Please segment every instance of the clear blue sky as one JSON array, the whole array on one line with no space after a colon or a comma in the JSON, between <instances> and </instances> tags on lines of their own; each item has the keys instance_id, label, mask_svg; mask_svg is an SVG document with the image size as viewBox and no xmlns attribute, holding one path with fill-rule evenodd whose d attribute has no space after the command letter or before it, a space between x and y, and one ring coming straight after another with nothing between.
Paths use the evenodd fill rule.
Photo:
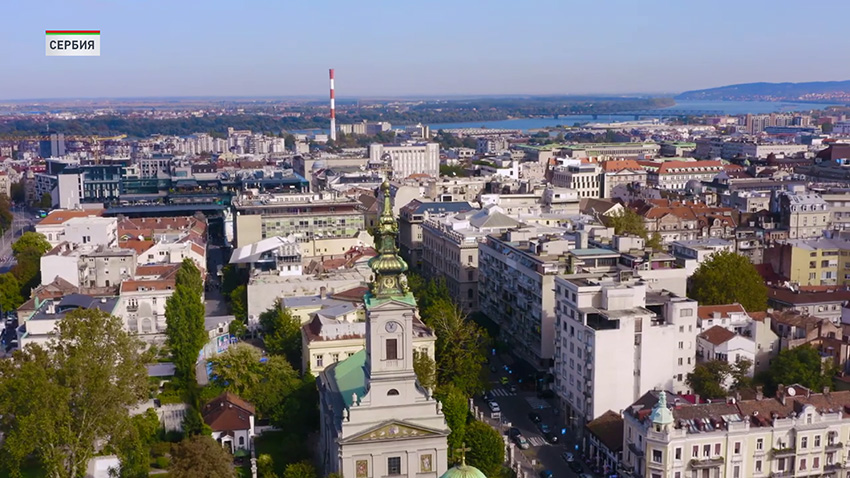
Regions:
<instances>
[{"instance_id":1,"label":"clear blue sky","mask_svg":"<svg viewBox=\"0 0 850 478\"><path fill-rule=\"evenodd\" d=\"M243 96L326 95L328 67L336 68L338 97L357 96L477 94L554 94L672 92L753 81L850 80L850 51L844 35L850 4L847 0L822 0L809 5L799 0L580 0L434 0L430 1L282 0L164 0L11 0L0 4L0 99L67 97L165 96ZM101 57L45 57L44 31L48 29L101 29Z\"/></svg>"}]
</instances>

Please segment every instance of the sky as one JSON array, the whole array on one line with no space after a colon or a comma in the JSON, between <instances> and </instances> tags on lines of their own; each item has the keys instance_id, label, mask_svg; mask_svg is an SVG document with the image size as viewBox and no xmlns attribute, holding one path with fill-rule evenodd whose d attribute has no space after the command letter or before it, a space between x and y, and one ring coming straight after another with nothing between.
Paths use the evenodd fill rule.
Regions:
<instances>
[{"instance_id":1,"label":"sky","mask_svg":"<svg viewBox=\"0 0 850 478\"><path fill-rule=\"evenodd\" d=\"M10 0L0 3L0 99L204 96L327 96L328 68L335 67L337 98L430 95L579 94L671 93L744 82L850 80L850 51L844 35L850 4L847 0L822 0L809 6L798 0L581 0L425 0L421 1L347 0L73 0ZM46 57L44 30L101 29L101 57Z\"/></svg>"}]
</instances>

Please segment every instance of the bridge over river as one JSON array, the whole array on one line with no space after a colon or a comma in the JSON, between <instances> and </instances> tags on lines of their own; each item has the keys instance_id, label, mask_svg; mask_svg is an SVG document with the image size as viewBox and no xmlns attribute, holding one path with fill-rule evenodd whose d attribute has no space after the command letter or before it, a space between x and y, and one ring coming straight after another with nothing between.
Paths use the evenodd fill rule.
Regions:
<instances>
[{"instance_id":1,"label":"bridge over river","mask_svg":"<svg viewBox=\"0 0 850 478\"><path fill-rule=\"evenodd\" d=\"M592 115L593 119L597 120L599 116L633 116L636 121L643 117L657 117L662 118L677 117L679 118L691 116L719 116L725 113L720 110L695 110L658 109L654 110L644 110L630 111L611 114L596 114Z\"/></svg>"}]
</instances>

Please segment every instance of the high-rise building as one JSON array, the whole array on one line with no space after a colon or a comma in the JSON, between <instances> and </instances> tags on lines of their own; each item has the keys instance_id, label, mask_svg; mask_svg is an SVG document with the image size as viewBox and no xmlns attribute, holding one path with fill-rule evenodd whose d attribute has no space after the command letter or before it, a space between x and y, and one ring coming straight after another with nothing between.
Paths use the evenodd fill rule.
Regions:
<instances>
[{"instance_id":1,"label":"high-rise building","mask_svg":"<svg viewBox=\"0 0 850 478\"><path fill-rule=\"evenodd\" d=\"M414 174L423 174L433 177L438 177L440 162L439 154L440 150L438 143L421 143L388 145L375 143L370 145L369 152L370 161L382 161L385 154L389 154L393 178L399 180L406 178Z\"/></svg>"},{"instance_id":2,"label":"high-rise building","mask_svg":"<svg viewBox=\"0 0 850 478\"><path fill-rule=\"evenodd\" d=\"M64 156L66 152L64 134L62 133L50 133L46 139L39 141L39 153L42 158L56 158Z\"/></svg>"}]
</instances>

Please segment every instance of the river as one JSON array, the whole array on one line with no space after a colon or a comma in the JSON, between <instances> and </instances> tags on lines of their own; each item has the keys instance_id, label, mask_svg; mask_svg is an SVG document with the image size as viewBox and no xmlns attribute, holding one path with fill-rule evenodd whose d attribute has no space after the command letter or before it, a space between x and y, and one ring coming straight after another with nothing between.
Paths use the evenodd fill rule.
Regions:
<instances>
[{"instance_id":1,"label":"river","mask_svg":"<svg viewBox=\"0 0 850 478\"><path fill-rule=\"evenodd\" d=\"M454 123L443 123L429 124L432 131L443 129L474 128L483 127L497 129L513 129L525 131L558 125L564 125L571 126L576 123L629 121L634 120L634 115L613 115L598 115L596 119L590 115L561 116L557 118L536 118ZM680 111L684 110L705 111L719 111L726 115L757 114L780 112L807 111L826 108L828 104L810 103L772 102L754 101L750 102L740 101L681 101L666 109Z\"/></svg>"}]
</instances>

